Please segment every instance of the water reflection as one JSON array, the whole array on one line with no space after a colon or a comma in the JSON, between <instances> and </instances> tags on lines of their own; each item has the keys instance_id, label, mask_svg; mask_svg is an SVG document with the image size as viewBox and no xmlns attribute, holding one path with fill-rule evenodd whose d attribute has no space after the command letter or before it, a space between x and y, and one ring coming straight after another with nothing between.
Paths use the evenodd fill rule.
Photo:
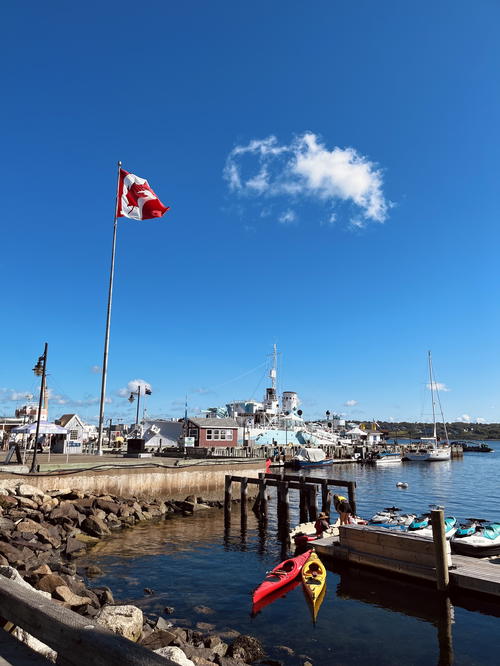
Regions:
<instances>
[{"instance_id":1,"label":"water reflection","mask_svg":"<svg viewBox=\"0 0 500 666\"><path fill-rule=\"evenodd\" d=\"M196 616L195 605L204 605L214 609L210 621L222 630L229 625L238 631L259 636L268 646L285 644L300 654L308 654L315 664L349 664L375 662L381 664L475 664L496 663L496 651L490 636L496 635L500 604L466 595L452 595L453 606L431 587L382 575L363 569L335 567L328 571L327 592L313 632L311 615L299 585L251 618L251 591L263 578L265 573L288 555L285 530L286 516L278 520L275 493L273 488L267 514L260 519L251 511L242 517L239 507L233 506L231 521L225 524L223 511L200 511L191 517L175 517L160 523L150 523L117 533L96 546L80 564L97 563L106 573L92 584L109 584L117 600L139 605L147 612L161 613L166 604L176 607L176 617L195 623L205 618ZM396 503L404 510L425 508L430 502L441 502L460 517L468 515L468 497L474 497L475 506L484 506L476 488L485 489L484 511L500 517L495 461L488 456L447 464L399 466L398 470L380 470L350 464L317 474L357 481L358 513L369 516L382 506ZM289 523L296 525L299 515L298 492L290 491ZM394 484L401 479L410 483L408 491L399 491ZM190 581L179 595L177 581L186 579ZM155 596L144 597L144 587L155 589ZM481 478L473 490L468 480Z\"/></svg>"}]
</instances>

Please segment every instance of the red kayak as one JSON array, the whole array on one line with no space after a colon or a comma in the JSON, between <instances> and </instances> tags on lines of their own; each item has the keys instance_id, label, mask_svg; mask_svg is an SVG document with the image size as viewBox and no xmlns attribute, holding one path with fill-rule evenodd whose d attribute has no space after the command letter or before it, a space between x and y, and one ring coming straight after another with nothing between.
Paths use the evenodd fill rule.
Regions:
<instances>
[{"instance_id":1,"label":"red kayak","mask_svg":"<svg viewBox=\"0 0 500 666\"><path fill-rule=\"evenodd\" d=\"M251 614L253 618L266 607L272 603L285 596L302 583L301 579L299 576L281 588L279 588L273 592L262 598L257 602L253 604Z\"/></svg>"},{"instance_id":2,"label":"red kayak","mask_svg":"<svg viewBox=\"0 0 500 666\"><path fill-rule=\"evenodd\" d=\"M252 599L254 604L261 600L262 598L280 588L296 578L301 571L303 566L310 556L310 550L302 554L284 561L279 564L270 572L266 576L263 582L257 587L253 593Z\"/></svg>"}]
</instances>

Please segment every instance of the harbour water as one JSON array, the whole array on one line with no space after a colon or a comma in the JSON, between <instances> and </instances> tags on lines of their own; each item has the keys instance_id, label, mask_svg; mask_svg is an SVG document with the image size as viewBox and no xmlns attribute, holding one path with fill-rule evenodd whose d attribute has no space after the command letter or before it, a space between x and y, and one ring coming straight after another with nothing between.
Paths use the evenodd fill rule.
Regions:
<instances>
[{"instance_id":1,"label":"harbour water","mask_svg":"<svg viewBox=\"0 0 500 666\"><path fill-rule=\"evenodd\" d=\"M231 529L224 531L223 511L202 511L189 518L176 518L160 523L142 525L121 533L97 545L82 564L97 564L104 572L94 583L110 585L117 601L138 604L146 613L161 614L167 605L176 608L173 617L195 627L197 622L208 623L218 630L232 629L261 638L270 656L287 664L301 663L297 655L307 655L315 665L340 664L498 664L500 603L471 596L452 597L452 605L446 604L432 588L358 569L333 569L328 572L327 593L315 625L300 585L252 618L250 596L253 589L279 560L284 548L278 537L274 502L270 502L268 528L261 527L250 510L246 525L241 526L239 507L234 506ZM382 507L396 505L404 511L425 512L431 503L445 505L445 513L462 520L470 516L500 521L500 442L494 442L495 453L471 453L447 462L394 464L386 467L350 464L314 471L315 475L356 481L358 514L368 518ZM291 524L298 523L297 497L291 491ZM398 480L408 483L408 489L396 488ZM155 594L145 596L144 588L152 588ZM296 654L292 655L278 646L286 646ZM200 613L199 606L210 608Z\"/></svg>"}]
</instances>

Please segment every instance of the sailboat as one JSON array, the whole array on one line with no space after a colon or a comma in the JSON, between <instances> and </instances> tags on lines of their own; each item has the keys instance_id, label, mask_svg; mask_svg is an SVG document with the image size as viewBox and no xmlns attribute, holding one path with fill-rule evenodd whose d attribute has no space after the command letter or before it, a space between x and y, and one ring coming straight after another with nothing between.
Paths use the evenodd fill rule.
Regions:
<instances>
[{"instance_id":1,"label":"sailboat","mask_svg":"<svg viewBox=\"0 0 500 666\"><path fill-rule=\"evenodd\" d=\"M433 420L433 437L422 437L419 441L418 448L413 448L406 452L405 459L411 461L442 461L451 459L451 448L440 402L438 388L434 378L431 353L429 350L428 357L429 373ZM444 445L441 441L438 444L435 408L435 396L437 397L444 429L445 437Z\"/></svg>"}]
</instances>

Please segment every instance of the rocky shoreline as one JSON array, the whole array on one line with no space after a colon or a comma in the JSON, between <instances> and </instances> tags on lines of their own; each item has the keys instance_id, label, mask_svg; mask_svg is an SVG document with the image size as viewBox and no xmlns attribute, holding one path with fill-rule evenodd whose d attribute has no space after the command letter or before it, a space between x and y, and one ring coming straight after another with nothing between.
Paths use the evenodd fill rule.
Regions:
<instances>
[{"instance_id":1,"label":"rocky shoreline","mask_svg":"<svg viewBox=\"0 0 500 666\"><path fill-rule=\"evenodd\" d=\"M11 488L0 488L0 573L30 586L55 602L84 616L91 618L117 633L141 644L181 666L241 666L258 663L279 666L283 661L266 657L262 644L255 637L240 635L234 631L223 633L211 633L209 623L198 623L197 629L177 626L163 617L145 617L140 609L132 605L116 605L111 590L105 586L91 586L86 580L100 572L94 567L87 567L84 572L77 571L75 560L112 531L130 528L145 521L164 520L175 514L188 516L201 509L222 508L222 502L210 502L191 495L183 501L147 501L136 498L124 498L108 495L100 496L70 488L44 491L23 482ZM18 629L18 637L53 659L54 653ZM305 666L309 663L305 657L295 662ZM174 609L164 609L168 613Z\"/></svg>"}]
</instances>

